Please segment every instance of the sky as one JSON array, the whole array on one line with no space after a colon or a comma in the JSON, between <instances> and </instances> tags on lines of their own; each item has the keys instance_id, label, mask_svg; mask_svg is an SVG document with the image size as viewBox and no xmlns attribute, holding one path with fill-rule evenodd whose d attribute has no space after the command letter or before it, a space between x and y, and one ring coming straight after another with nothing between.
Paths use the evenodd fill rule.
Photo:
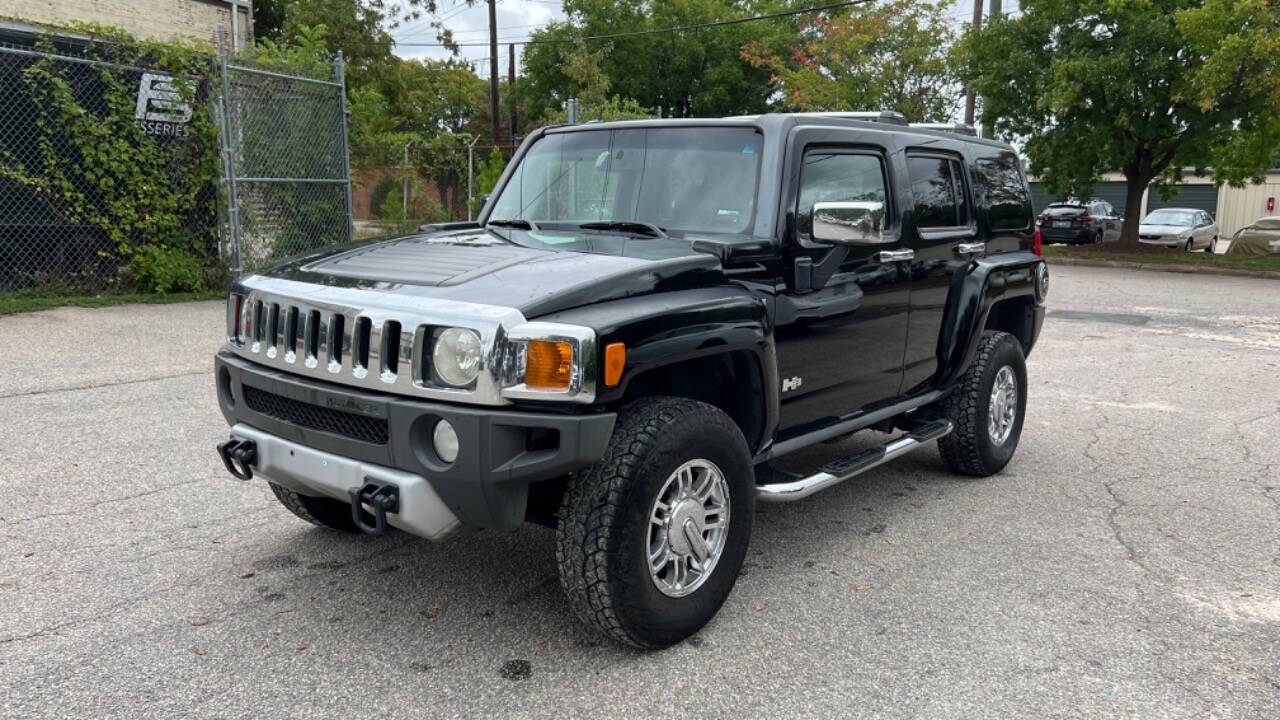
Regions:
<instances>
[{"instance_id":1,"label":"sky","mask_svg":"<svg viewBox=\"0 0 1280 720\"><path fill-rule=\"evenodd\" d=\"M453 32L455 41L462 43L486 43L479 46L461 47L461 57L470 62L480 76L488 78L488 26L487 3L483 0L469 6L465 0L437 0L439 7L438 17ZM565 19L560 0L498 0L496 7L499 44L499 73L504 77L507 72L508 50L504 41L526 39L532 31L551 22ZM405 58L419 57L446 58L450 55L445 49L437 47L417 47L403 43L436 43L435 32L427 18L394 30L392 34L398 44L394 53ZM958 27L971 20L974 0L958 0L949 13ZM1004 12L1017 12L1018 0L1003 0ZM516 45L517 69L519 65L521 46ZM824 4L830 0L813 0L813 6Z\"/></svg>"}]
</instances>

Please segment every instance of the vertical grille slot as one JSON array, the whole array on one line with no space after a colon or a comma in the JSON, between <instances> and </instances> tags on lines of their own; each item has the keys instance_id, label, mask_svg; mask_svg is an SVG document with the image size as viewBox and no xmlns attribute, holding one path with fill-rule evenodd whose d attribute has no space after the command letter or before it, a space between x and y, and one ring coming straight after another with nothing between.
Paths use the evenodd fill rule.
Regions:
<instances>
[{"instance_id":1,"label":"vertical grille slot","mask_svg":"<svg viewBox=\"0 0 1280 720\"><path fill-rule=\"evenodd\" d=\"M253 339L258 342L265 340L265 302L258 300L254 302L253 319Z\"/></svg>"},{"instance_id":2,"label":"vertical grille slot","mask_svg":"<svg viewBox=\"0 0 1280 720\"><path fill-rule=\"evenodd\" d=\"M304 334L304 340L305 356L307 360L317 360L319 349L318 347L320 334L320 312L317 310L312 310L307 313Z\"/></svg>"},{"instance_id":3,"label":"vertical grille slot","mask_svg":"<svg viewBox=\"0 0 1280 720\"><path fill-rule=\"evenodd\" d=\"M382 372L385 376L389 373L393 378L398 373L401 326L398 321L386 321L383 326L382 341L380 353L382 364Z\"/></svg>"},{"instance_id":4,"label":"vertical grille slot","mask_svg":"<svg viewBox=\"0 0 1280 720\"><path fill-rule=\"evenodd\" d=\"M271 303L269 312L270 316L269 339L271 348L277 348L280 344L279 336L281 331L280 314L281 309L279 303Z\"/></svg>"},{"instance_id":5,"label":"vertical grille slot","mask_svg":"<svg viewBox=\"0 0 1280 720\"><path fill-rule=\"evenodd\" d=\"M354 368L363 371L367 371L369 366L369 358L371 327L371 320L366 317L359 317L356 322L355 331L353 335L353 346Z\"/></svg>"},{"instance_id":6,"label":"vertical grille slot","mask_svg":"<svg viewBox=\"0 0 1280 720\"><path fill-rule=\"evenodd\" d=\"M296 356L298 333L298 316L299 312L297 306L290 306L287 311L285 327L285 340L286 362L293 362Z\"/></svg>"},{"instance_id":7,"label":"vertical grille slot","mask_svg":"<svg viewBox=\"0 0 1280 720\"><path fill-rule=\"evenodd\" d=\"M341 369L344 345L345 316L340 313L334 313L330 318L328 330L328 362L331 371L335 372Z\"/></svg>"}]
</instances>

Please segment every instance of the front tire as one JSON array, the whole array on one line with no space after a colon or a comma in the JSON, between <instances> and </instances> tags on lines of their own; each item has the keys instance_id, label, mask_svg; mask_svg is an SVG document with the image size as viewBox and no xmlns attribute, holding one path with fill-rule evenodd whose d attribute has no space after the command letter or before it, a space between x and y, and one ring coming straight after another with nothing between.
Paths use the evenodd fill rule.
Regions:
<instances>
[{"instance_id":1,"label":"front tire","mask_svg":"<svg viewBox=\"0 0 1280 720\"><path fill-rule=\"evenodd\" d=\"M350 504L330 498L302 495L274 483L269 483L272 492L282 505L299 518L318 526L342 532L351 533L361 532L353 521Z\"/></svg>"},{"instance_id":2,"label":"front tire","mask_svg":"<svg viewBox=\"0 0 1280 720\"><path fill-rule=\"evenodd\" d=\"M943 462L954 472L979 477L992 475L1002 470L1011 459L1018 444L1025 414L1027 379L1024 354L1020 342L1010 334L997 331L985 331L973 361L952 393L941 402L942 413L955 424L953 432L939 440L938 445Z\"/></svg>"},{"instance_id":3,"label":"front tire","mask_svg":"<svg viewBox=\"0 0 1280 720\"><path fill-rule=\"evenodd\" d=\"M640 400L620 412L613 436L602 460L570 481L562 502L556 541L559 576L571 606L581 620L615 641L643 649L667 647L697 632L715 615L732 590L745 557L753 521L754 476L747 444L731 418L711 405L687 399L663 397Z\"/></svg>"}]
</instances>

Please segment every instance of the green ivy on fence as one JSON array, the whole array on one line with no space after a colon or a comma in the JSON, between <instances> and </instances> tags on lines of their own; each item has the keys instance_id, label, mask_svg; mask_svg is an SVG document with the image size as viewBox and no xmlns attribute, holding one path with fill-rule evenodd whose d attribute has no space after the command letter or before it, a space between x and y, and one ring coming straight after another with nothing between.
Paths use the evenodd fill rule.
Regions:
<instances>
[{"instance_id":1,"label":"green ivy on fence","mask_svg":"<svg viewBox=\"0 0 1280 720\"><path fill-rule=\"evenodd\" d=\"M36 110L35 124L38 149L35 163L23 164L5 150L0 175L41 198L68 223L96 228L111 242L98 252L102 261L120 268L107 282L117 292L134 288L155 293L198 291L206 285L203 269L218 264L216 228L212 194L217 185L219 165L216 132L206 100L212 64L210 55L195 45L137 40L119 30L84 26L75 29L95 39L85 56L95 62L85 63L44 55L22 71L22 80ZM139 73L163 74L171 78L164 91L178 93L183 114L190 113L181 137L153 134L134 115L139 101ZM53 54L52 44L42 40L40 51ZM102 92L84 92L85 85L95 83Z\"/></svg>"}]
</instances>

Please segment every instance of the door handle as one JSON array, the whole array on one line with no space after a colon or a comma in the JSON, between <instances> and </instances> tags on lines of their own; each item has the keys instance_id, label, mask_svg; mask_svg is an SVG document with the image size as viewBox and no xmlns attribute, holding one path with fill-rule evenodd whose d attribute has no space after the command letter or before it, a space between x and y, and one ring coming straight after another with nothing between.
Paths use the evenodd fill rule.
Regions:
<instances>
[{"instance_id":1,"label":"door handle","mask_svg":"<svg viewBox=\"0 0 1280 720\"><path fill-rule=\"evenodd\" d=\"M886 250L880 251L875 255L879 262L886 263L912 260L914 257L914 250L910 249L903 249L899 250Z\"/></svg>"},{"instance_id":2,"label":"door handle","mask_svg":"<svg viewBox=\"0 0 1280 720\"><path fill-rule=\"evenodd\" d=\"M965 255L980 254L985 252L985 242L970 242L968 243L960 243L955 246L955 253Z\"/></svg>"}]
</instances>

